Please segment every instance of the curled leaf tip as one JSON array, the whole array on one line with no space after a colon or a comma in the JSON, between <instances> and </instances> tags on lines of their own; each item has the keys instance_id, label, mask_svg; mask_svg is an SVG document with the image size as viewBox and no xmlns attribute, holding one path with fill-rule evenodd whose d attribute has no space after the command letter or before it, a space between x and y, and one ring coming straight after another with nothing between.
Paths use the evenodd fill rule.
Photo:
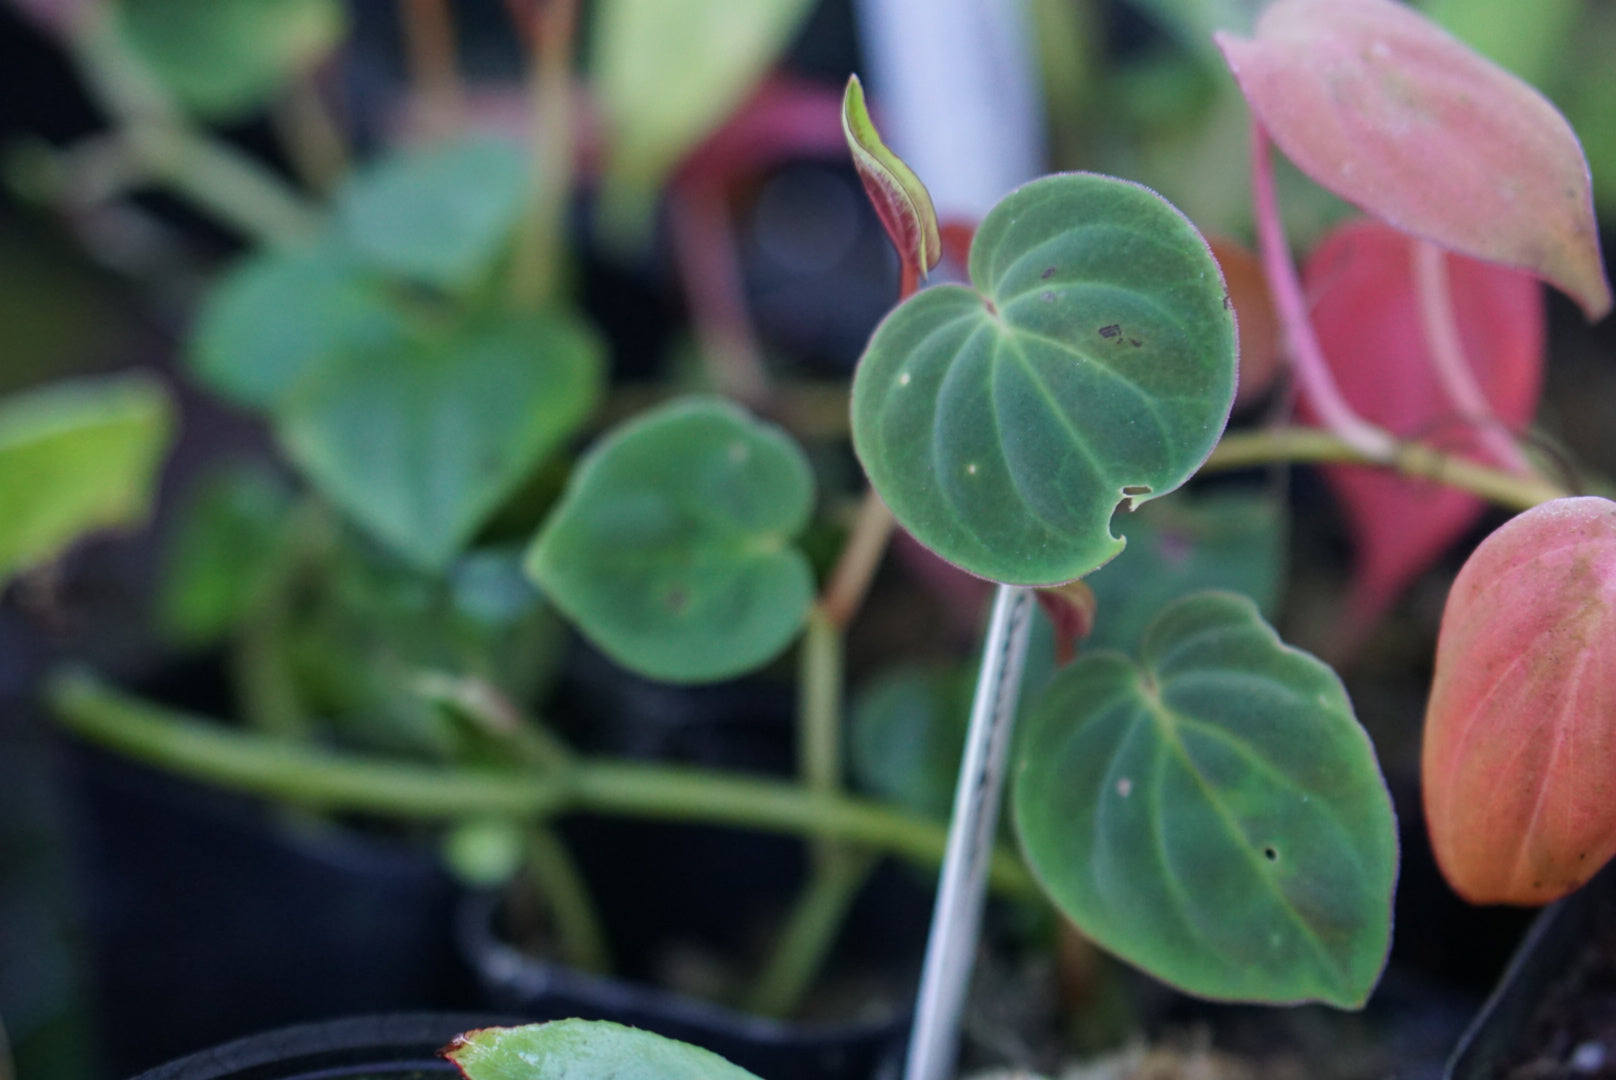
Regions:
<instances>
[{"instance_id":1,"label":"curled leaf tip","mask_svg":"<svg viewBox=\"0 0 1616 1080\"><path fill-rule=\"evenodd\" d=\"M905 265L918 276L923 276L939 262L942 249L937 215L928 192L915 173L884 144L869 115L861 83L856 74L850 76L844 96L842 115L843 129L860 179L878 215Z\"/></svg>"}]
</instances>

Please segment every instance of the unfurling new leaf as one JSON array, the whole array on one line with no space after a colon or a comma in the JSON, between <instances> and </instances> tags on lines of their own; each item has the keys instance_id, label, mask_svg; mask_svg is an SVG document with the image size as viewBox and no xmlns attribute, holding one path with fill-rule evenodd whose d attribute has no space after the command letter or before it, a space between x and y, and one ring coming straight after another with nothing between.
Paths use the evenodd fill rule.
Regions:
<instances>
[{"instance_id":1,"label":"unfurling new leaf","mask_svg":"<svg viewBox=\"0 0 1616 1080\"><path fill-rule=\"evenodd\" d=\"M917 281L931 270L941 258L942 246L936 213L928 192L914 172L883 143L868 113L861 82L856 75L851 75L845 91L842 114L843 130L860 179L876 211L905 266Z\"/></svg>"}]
</instances>

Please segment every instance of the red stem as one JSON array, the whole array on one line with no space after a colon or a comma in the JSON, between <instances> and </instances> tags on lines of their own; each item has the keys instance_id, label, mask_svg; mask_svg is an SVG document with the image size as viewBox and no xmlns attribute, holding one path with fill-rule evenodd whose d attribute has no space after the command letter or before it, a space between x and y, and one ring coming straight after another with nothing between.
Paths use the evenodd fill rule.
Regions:
<instances>
[{"instance_id":1,"label":"red stem","mask_svg":"<svg viewBox=\"0 0 1616 1080\"><path fill-rule=\"evenodd\" d=\"M1323 426L1370 460L1387 461L1395 454L1396 440L1383 429L1364 420L1349 405L1336 385L1314 331L1296 268L1289 251L1275 193L1271 153L1265 128L1254 118L1252 127L1251 156L1255 224L1261 255L1300 390Z\"/></svg>"}]
</instances>

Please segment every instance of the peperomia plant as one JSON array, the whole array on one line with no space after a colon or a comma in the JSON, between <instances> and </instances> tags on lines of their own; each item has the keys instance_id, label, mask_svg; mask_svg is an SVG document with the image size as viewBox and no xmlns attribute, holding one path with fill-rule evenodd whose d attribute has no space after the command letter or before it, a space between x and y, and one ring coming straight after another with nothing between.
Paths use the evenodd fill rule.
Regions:
<instances>
[{"instance_id":1,"label":"peperomia plant","mask_svg":"<svg viewBox=\"0 0 1616 1080\"><path fill-rule=\"evenodd\" d=\"M1056 173L1010 192L973 231L937 221L922 181L882 144L855 78L840 114L856 169L900 255L902 299L871 335L850 387L851 443L872 491L850 493L752 369L707 380L776 407L769 421L715 395L673 397L603 431L607 345L567 291L563 210L579 181L571 124L573 6L556 0L524 26L538 61L533 158L499 139L455 135L356 169L322 202L226 203L263 241L207 295L190 345L194 374L220 396L264 414L301 486L255 480L211 507L174 607L200 639L233 638L244 708L258 731L234 731L129 698L80 673L55 683L54 705L75 731L183 772L332 812L359 811L446 822L460 864L485 884L530 874L546 893L568 959L605 967L609 950L553 822L572 812L702 820L793 833L811 840L811 873L745 1003L789 1013L879 855L944 859L934 775L884 787L903 808L848 794L843 774L843 645L894 527L1000 592L975 702L957 837L947 845L942 937L977 919L967 872L1049 902L1101 948L1188 992L1222 1000L1362 1006L1387 963L1398 855L1393 808L1370 742L1332 668L1282 640L1265 616L1277 589L1240 559L1275 561L1283 525L1271 501L1243 491L1169 496L1198 476L1257 464L1323 462L1361 544L1360 585L1340 640L1361 640L1398 592L1475 521L1485 499L1526 512L1479 548L1448 601L1427 725L1425 801L1438 856L1457 889L1477 901L1539 902L1585 881L1616 849L1608 792L1612 503L1563 491L1514 435L1534 413L1543 353L1540 278L1567 290L1593 318L1609 309L1585 161L1566 123L1528 87L1392 0L1275 0L1247 36L1216 39L1255 115L1252 188L1261 264L1208 242L1182 212L1138 183L1093 173ZM538 711L555 618L627 669L667 683L705 683L760 671L794 650L800 694L798 778L766 779L588 757L561 740ZM710 84L647 104L627 53L671 29L656 5L614 4L602 10L591 71L606 107L604 211L614 245L643 239L647 202L762 70L755 54L714 58ZM722 1076L713 1060L614 1029L555 1025L514 1036L473 1035L452 1054L470 1078L525 1075L541 1059ZM147 169L185 188L162 149L203 139L96 3L56 28L113 100L144 85L146 110L118 113ZM1318 183L1378 218L1339 225L1296 271L1275 194L1271 143ZM1256 334L1268 301L1299 391L1300 425L1226 432L1241 376L1259 394L1270 376ZM881 744L939 774L957 753L959 717L882 740L883 708L869 707L853 740L855 766L887 770ZM803 4L702 1L700 19L745 13L743 41L780 43ZM1024 653L1034 590L1054 614L1060 660ZM997 843L995 762L1006 756L1019 857ZM969 961L956 934L937 963L956 1007ZM139 399L141 454L160 443L162 409ZM82 524L123 517L126 504L87 497ZM678 125L641 123L691 95ZM921 285L948 256L964 280ZM55 533L19 548L32 560L60 548ZM945 1047L913 1080L951 1068Z\"/></svg>"}]
</instances>

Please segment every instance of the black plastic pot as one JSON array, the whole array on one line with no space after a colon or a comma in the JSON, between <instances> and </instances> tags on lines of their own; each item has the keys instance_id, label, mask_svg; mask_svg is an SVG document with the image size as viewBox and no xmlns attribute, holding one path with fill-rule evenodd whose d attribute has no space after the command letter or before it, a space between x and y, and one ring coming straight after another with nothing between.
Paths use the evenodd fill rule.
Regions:
<instances>
[{"instance_id":1,"label":"black plastic pot","mask_svg":"<svg viewBox=\"0 0 1616 1080\"><path fill-rule=\"evenodd\" d=\"M288 1027L240 1039L175 1060L141 1074L134 1080L334 1080L339 1077L369 1080L409 1080L415 1078L459 1076L455 1067L436 1053L465 1031L520 1022L507 1017L470 1013L405 1013L357 1017Z\"/></svg>"},{"instance_id":2,"label":"black plastic pot","mask_svg":"<svg viewBox=\"0 0 1616 1080\"><path fill-rule=\"evenodd\" d=\"M768 1080L861 1080L896 1075L910 1023L908 1007L891 1003L875 1007L871 1014L839 1022L799 1023L754 1016L640 982L598 976L523 953L496 935L498 901L491 897L471 898L462 908L459 928L465 949L492 1006L539 1021L573 1017L610 1020L702 1046Z\"/></svg>"},{"instance_id":3,"label":"black plastic pot","mask_svg":"<svg viewBox=\"0 0 1616 1080\"><path fill-rule=\"evenodd\" d=\"M294 1023L365 1013L476 1007L474 990L453 941L453 913L460 893L429 848L275 812L252 801L195 785L75 743L67 743L62 756L73 804L72 823L96 1039L104 1074L126 1076L199 1047Z\"/></svg>"},{"instance_id":4,"label":"black plastic pot","mask_svg":"<svg viewBox=\"0 0 1616 1080\"><path fill-rule=\"evenodd\" d=\"M1545 908L1528 931L1495 990L1460 1041L1445 1073L1447 1080L1491 1080L1516 1075L1552 1080L1561 1077L1593 1078L1616 1077L1616 864L1611 864L1579 891Z\"/></svg>"}]
</instances>

